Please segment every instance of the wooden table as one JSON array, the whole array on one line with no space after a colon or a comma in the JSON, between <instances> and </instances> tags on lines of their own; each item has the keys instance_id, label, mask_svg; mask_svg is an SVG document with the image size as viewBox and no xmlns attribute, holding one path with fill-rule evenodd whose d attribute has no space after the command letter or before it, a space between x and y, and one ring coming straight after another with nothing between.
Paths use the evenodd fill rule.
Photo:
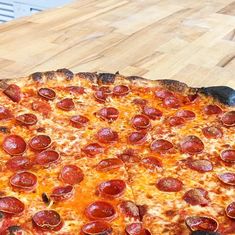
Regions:
<instances>
[{"instance_id":1,"label":"wooden table","mask_svg":"<svg viewBox=\"0 0 235 235\"><path fill-rule=\"evenodd\" d=\"M82 71L99 71L114 72L118 71L125 75L139 75L151 79L167 78L183 81L193 86L220 85L227 85L235 88L235 0L229 0L103 0L80 0L61 8L54 9L25 18L0 25L0 78L7 78L24 76L37 71L53 70L59 68L66 67L71 69L75 72Z\"/></svg>"}]
</instances>

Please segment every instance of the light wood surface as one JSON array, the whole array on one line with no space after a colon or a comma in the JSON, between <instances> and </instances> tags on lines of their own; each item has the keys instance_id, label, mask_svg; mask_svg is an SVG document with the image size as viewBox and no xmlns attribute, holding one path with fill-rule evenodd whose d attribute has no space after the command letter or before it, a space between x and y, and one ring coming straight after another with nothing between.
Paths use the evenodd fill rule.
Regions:
<instances>
[{"instance_id":1,"label":"light wood surface","mask_svg":"<svg viewBox=\"0 0 235 235\"><path fill-rule=\"evenodd\" d=\"M92 0L80 0L61 8L54 9L25 18L0 25L0 79L24 76L37 71L53 70L64 67L71 69L75 72L82 71L99 71L114 72L118 71L125 75L139 75L151 79L177 79L193 86L226 85L235 88L235 0L229 0Z\"/></svg>"}]
</instances>

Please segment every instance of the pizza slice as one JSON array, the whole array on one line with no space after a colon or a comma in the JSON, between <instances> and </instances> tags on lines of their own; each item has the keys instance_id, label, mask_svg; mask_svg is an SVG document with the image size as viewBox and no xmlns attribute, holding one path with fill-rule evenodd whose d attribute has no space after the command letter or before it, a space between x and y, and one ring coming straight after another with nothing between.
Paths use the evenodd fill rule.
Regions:
<instances>
[{"instance_id":1,"label":"pizza slice","mask_svg":"<svg viewBox=\"0 0 235 235\"><path fill-rule=\"evenodd\" d=\"M143 217L144 225L154 234L170 234L174 235L187 234L191 231L203 230L213 232L217 231L222 234L234 234L234 225L230 217L226 215L226 207L234 200L231 196L234 192L234 186L231 182L234 174L234 139L235 135L234 128L234 112L232 108L199 93L189 93L179 92L178 87L163 88L157 85L149 96L145 93L140 93L137 97L133 97L134 105L138 106L140 110L129 120L133 130L128 137L128 145L123 150L118 152L117 156L125 162L126 168L131 181L132 190L137 204L143 205L147 208Z\"/></svg>"},{"instance_id":2,"label":"pizza slice","mask_svg":"<svg viewBox=\"0 0 235 235\"><path fill-rule=\"evenodd\" d=\"M9 208L1 212L13 215L10 219L4 218L4 225L1 232L6 233L13 226L18 226L22 230L34 234L51 231L60 234L76 234L80 232L84 234L110 233L115 234L123 234L126 229L130 232L134 229L142 229L139 217L139 207L135 204L127 173L121 160L107 155L107 150L115 145L119 146L117 128L110 123L116 119L117 109L110 107L103 107L102 103L97 102L97 98L94 94L96 87L86 79L79 77L79 87L68 81L65 87L53 80L45 83L32 83L25 80L16 86L12 84L6 86L1 94L1 128L2 134L0 140L2 144L1 153L2 158L1 165L1 177L2 203ZM59 73L54 76L62 77Z\"/></svg>"}]
</instances>

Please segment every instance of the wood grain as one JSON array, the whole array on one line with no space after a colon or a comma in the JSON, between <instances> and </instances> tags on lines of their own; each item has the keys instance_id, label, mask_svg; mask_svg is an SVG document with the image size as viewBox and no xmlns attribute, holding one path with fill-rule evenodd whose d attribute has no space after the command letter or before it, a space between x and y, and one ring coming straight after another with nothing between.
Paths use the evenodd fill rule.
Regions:
<instances>
[{"instance_id":1,"label":"wood grain","mask_svg":"<svg viewBox=\"0 0 235 235\"><path fill-rule=\"evenodd\" d=\"M78 0L64 7L46 11L35 15L10 22L0 25L0 64L1 70L0 79L22 77L37 71L53 70L64 67L71 68L74 72L83 71L94 71L119 72L125 75L139 75L151 79L176 79L187 83L192 86L226 85L235 88L235 0L150 0L146 1L140 0Z\"/></svg>"}]
</instances>

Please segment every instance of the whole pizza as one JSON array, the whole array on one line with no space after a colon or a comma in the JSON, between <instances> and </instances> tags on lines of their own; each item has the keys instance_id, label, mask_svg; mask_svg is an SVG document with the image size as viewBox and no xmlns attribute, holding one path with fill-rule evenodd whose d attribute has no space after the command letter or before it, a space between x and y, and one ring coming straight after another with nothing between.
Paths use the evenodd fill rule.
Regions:
<instances>
[{"instance_id":1,"label":"whole pizza","mask_svg":"<svg viewBox=\"0 0 235 235\"><path fill-rule=\"evenodd\" d=\"M135 76L125 77L119 74L85 72L74 74L67 68L55 71L35 73L26 78L2 81L0 88L0 235L51 234L70 235L161 235L218 234L222 235L235 234L235 109L235 91L228 87L191 88L181 82L170 80L159 80L153 81Z\"/></svg>"}]
</instances>

